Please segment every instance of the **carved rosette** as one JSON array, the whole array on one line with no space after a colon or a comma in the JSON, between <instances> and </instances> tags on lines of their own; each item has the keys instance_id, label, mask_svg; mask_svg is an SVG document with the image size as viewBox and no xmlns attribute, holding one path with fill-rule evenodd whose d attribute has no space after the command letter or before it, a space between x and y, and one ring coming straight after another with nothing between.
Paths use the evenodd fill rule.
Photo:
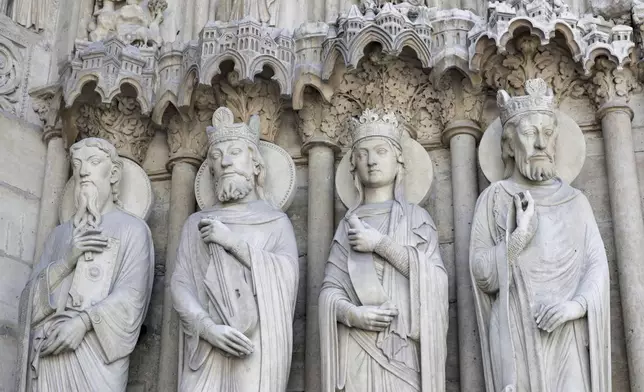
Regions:
<instances>
[{"instance_id":1,"label":"carved rosette","mask_svg":"<svg viewBox=\"0 0 644 392\"><path fill-rule=\"evenodd\" d=\"M0 37L0 109L10 113L16 114L16 108L15 104L20 100L16 93L22 80L22 57L16 47L7 39Z\"/></svg>"},{"instance_id":2,"label":"carved rosette","mask_svg":"<svg viewBox=\"0 0 644 392\"><path fill-rule=\"evenodd\" d=\"M257 79L252 83L240 83L238 72L232 71L227 75L226 80L223 80L214 87L215 96L220 106L228 107L234 114L236 122L243 122L248 123L250 116L256 114L260 116L261 131L260 138L269 142L273 142L279 130L281 118L280 117L284 108L284 102L281 97L279 85L271 81L263 79Z\"/></svg>"},{"instance_id":3,"label":"carved rosette","mask_svg":"<svg viewBox=\"0 0 644 392\"><path fill-rule=\"evenodd\" d=\"M116 147L120 155L133 160L141 164L146 156L147 150L155 132L149 117L142 115L140 106L136 99L132 97L117 96L110 104L93 105L85 103L80 105L75 124L79 132L79 138L96 137L108 140Z\"/></svg>"}]
</instances>

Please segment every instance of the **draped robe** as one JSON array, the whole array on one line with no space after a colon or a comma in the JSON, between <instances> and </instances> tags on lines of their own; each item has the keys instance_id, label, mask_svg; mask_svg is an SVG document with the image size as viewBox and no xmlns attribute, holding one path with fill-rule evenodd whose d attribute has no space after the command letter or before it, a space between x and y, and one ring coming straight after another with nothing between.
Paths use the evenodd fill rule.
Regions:
<instances>
[{"instance_id":1,"label":"draped robe","mask_svg":"<svg viewBox=\"0 0 644 392\"><path fill-rule=\"evenodd\" d=\"M104 236L110 238L112 250L116 253L110 270L103 268L98 276L92 275L93 263L98 265L100 256L96 255L94 261L86 261L81 257L75 269L57 283L50 280L52 276L64 275L66 255L71 246L73 227L70 221L56 227L47 240L39 264L35 269L29 284L30 302L27 321L31 326L30 341L28 389L39 392L85 392L90 391L113 392L125 392L128 378L129 357L137 342L151 294L154 266L153 244L148 226L141 219L121 210L117 209L103 215L100 227ZM81 313L87 313L93 327L89 330L76 350L55 355L40 357L40 352L47 342L46 338L53 326ZM83 293L74 288L84 286L104 287L106 295L101 299L94 294L92 302L83 301Z\"/></svg>"},{"instance_id":2,"label":"draped robe","mask_svg":"<svg viewBox=\"0 0 644 392\"><path fill-rule=\"evenodd\" d=\"M373 265L378 281L371 284L381 286L389 301L399 312L388 328L381 332L374 332L348 327L342 322L338 310L344 300L355 306L361 306L362 302L356 291L349 272L352 255L347 236L349 225L346 217L340 224L335 235L326 267L324 280L319 299L320 328L322 359L322 391L371 392L443 392L445 387L446 336L448 324L448 308L447 275L439 252L436 228L429 214L419 206L393 201L387 203L361 206L354 211L357 216L405 248L409 262L409 277L404 276L387 261L373 253Z\"/></svg>"},{"instance_id":3,"label":"draped robe","mask_svg":"<svg viewBox=\"0 0 644 392\"><path fill-rule=\"evenodd\" d=\"M609 278L606 254L592 210L585 196L557 178L554 184L522 187L509 180L495 182L483 192L478 200L472 228L470 260L486 382L488 392L510 391L531 392L609 392L611 388L610 375ZM516 215L512 195L529 190L536 204L535 209L538 220L536 231L532 239L517 256L508 251L508 240L516 225ZM538 328L534 316L542 305L546 306L569 300L577 300L587 305L587 314L580 319L565 323L549 333Z\"/></svg>"},{"instance_id":4,"label":"draped robe","mask_svg":"<svg viewBox=\"0 0 644 392\"><path fill-rule=\"evenodd\" d=\"M285 214L261 200L228 208L214 207L191 215L184 225L177 253L177 263L172 278L172 290L174 305L182 321L183 333L183 350L180 363L180 391L189 392L211 391L244 392L285 392L290 368L292 347L292 327L299 275L297 248L291 222ZM225 324L214 309L208 293L208 272L212 263L208 251L208 247L202 239L198 227L199 220L206 217L218 219L230 229L235 237L247 242L250 252L250 270L235 260L229 267L239 269L254 294L259 321L257 327L246 335L254 344L254 351L244 358L233 357L214 347L200 336L203 320L208 317L217 325ZM234 257L226 252L225 257Z\"/></svg>"}]
</instances>

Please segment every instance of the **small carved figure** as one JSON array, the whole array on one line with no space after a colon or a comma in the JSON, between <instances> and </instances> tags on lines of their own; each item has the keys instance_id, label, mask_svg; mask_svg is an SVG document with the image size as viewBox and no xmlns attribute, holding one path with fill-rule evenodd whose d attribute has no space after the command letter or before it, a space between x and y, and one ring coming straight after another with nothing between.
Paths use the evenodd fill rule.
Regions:
<instances>
[{"instance_id":1,"label":"small carved figure","mask_svg":"<svg viewBox=\"0 0 644 392\"><path fill-rule=\"evenodd\" d=\"M123 164L114 147L104 139L88 138L80 141L70 147L73 173L76 210L72 218L55 228L47 240L40 260L29 283L29 308L27 321L31 327L27 391L57 391L74 392L103 391L124 392L127 386L129 357L137 342L151 294L154 264L153 246L150 232L144 221L123 210L119 197L119 186Z\"/></svg>"},{"instance_id":2,"label":"small carved figure","mask_svg":"<svg viewBox=\"0 0 644 392\"><path fill-rule=\"evenodd\" d=\"M610 351L609 278L605 249L590 205L585 196L558 177L555 152L560 137L552 92L541 78L526 81L526 96L510 97L506 91L499 91L497 98L502 126L502 158L505 168L504 179L491 184L479 197L472 227L470 255L470 265L475 297L487 391L557 392L570 391L611 391Z\"/></svg>"},{"instance_id":3,"label":"small carved figure","mask_svg":"<svg viewBox=\"0 0 644 392\"><path fill-rule=\"evenodd\" d=\"M436 227L426 210L407 201L404 194L404 165L401 129L394 114L382 114L366 110L352 129L351 171L358 196L358 203L350 207L345 219L341 221L332 244L319 301L323 392L345 391L350 392L442 392L445 388L446 337L448 322L447 276L439 251Z\"/></svg>"},{"instance_id":4,"label":"small carved figure","mask_svg":"<svg viewBox=\"0 0 644 392\"><path fill-rule=\"evenodd\" d=\"M185 392L216 391L256 391L283 392L286 388L290 368L292 345L292 326L299 273L297 248L291 222L285 214L268 201L266 165L258 147L260 130L258 116L252 116L249 123L234 123L232 111L220 107L213 116L213 126L207 129L209 144L207 163L214 182L214 190L218 203L190 216L183 228L171 285L174 304L182 322L184 346L179 390Z\"/></svg>"},{"instance_id":5,"label":"small carved figure","mask_svg":"<svg viewBox=\"0 0 644 392\"><path fill-rule=\"evenodd\" d=\"M93 42L104 40L112 36L117 36L121 40L129 44L134 44L142 46L149 46L150 43L155 46L160 46L162 41L159 29L159 25L163 22L163 13L167 7L167 0L152 0L148 2L148 11L144 10L140 4L140 0L126 0L124 5L118 9L115 9L115 0L104 0L101 7L99 1L95 6L94 16L96 16L96 22L92 21L88 27L90 34L90 40Z\"/></svg>"}]
</instances>

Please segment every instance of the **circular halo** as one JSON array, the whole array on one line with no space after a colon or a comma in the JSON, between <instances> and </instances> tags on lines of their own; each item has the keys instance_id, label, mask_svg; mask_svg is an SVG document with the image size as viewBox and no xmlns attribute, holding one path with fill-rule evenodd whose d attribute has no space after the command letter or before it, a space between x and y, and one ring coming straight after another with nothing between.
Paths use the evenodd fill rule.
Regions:
<instances>
[{"instance_id":1,"label":"circular halo","mask_svg":"<svg viewBox=\"0 0 644 392\"><path fill-rule=\"evenodd\" d=\"M583 167L586 155L586 145L584 135L577 123L569 116L563 112L556 110L558 133L555 155L555 163L558 176L570 184L578 175ZM504 172L504 165L502 160L501 147L502 127L500 118L497 118L484 133L479 146L478 158L482 170L487 179L491 182L502 180Z\"/></svg>"},{"instance_id":2,"label":"circular halo","mask_svg":"<svg viewBox=\"0 0 644 392\"><path fill-rule=\"evenodd\" d=\"M404 188L406 201L416 204L422 204L427 198L433 178L433 164L428 153L420 143L405 134L402 141L402 153L405 166ZM338 195L345 206L349 208L358 202L358 192L354 185L353 175L350 172L350 156L351 150L349 150L342 159L337 169L335 183Z\"/></svg>"},{"instance_id":3,"label":"circular halo","mask_svg":"<svg viewBox=\"0 0 644 392\"><path fill-rule=\"evenodd\" d=\"M123 164L121 176L119 197L123 204L123 209L128 212L146 221L150 213L153 199L151 183L145 171L135 162L127 158L121 157ZM64 189L63 197L59 212L59 218L61 223L68 221L73 216L75 208L74 194L75 180L72 176L67 183Z\"/></svg>"},{"instance_id":4,"label":"circular halo","mask_svg":"<svg viewBox=\"0 0 644 392\"><path fill-rule=\"evenodd\" d=\"M272 143L260 141L258 147L266 165L266 193L273 203L283 211L286 211L294 199L296 183L296 168L292 158L284 149ZM206 159L202 164L196 176L195 185L195 194L198 205L201 210L215 205L217 201L215 193L213 180Z\"/></svg>"}]
</instances>

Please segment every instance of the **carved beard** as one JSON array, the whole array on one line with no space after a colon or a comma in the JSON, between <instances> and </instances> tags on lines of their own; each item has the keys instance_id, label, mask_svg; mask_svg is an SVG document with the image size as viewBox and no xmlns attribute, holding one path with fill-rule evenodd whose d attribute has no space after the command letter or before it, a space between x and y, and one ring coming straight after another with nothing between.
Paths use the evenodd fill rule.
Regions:
<instances>
[{"instance_id":1,"label":"carved beard","mask_svg":"<svg viewBox=\"0 0 644 392\"><path fill-rule=\"evenodd\" d=\"M77 233L81 232L89 228L95 228L100 224L102 216L101 215L98 206L98 189L94 183L85 183L83 184L77 183L75 187L75 201L76 211L73 220L74 232Z\"/></svg>"},{"instance_id":2,"label":"carved beard","mask_svg":"<svg viewBox=\"0 0 644 392\"><path fill-rule=\"evenodd\" d=\"M518 165L518 169L522 175L532 181L546 181L556 177L556 168L553 156L545 152L544 153L547 157L547 161L542 158L535 159L534 157L526 158L522 152L517 152L515 159Z\"/></svg>"},{"instance_id":3,"label":"carved beard","mask_svg":"<svg viewBox=\"0 0 644 392\"><path fill-rule=\"evenodd\" d=\"M222 202L227 202L233 200L240 200L247 196L253 189L253 184L250 177L244 173L236 170L234 174L229 174L219 178L215 184L215 192L219 201Z\"/></svg>"}]
</instances>

